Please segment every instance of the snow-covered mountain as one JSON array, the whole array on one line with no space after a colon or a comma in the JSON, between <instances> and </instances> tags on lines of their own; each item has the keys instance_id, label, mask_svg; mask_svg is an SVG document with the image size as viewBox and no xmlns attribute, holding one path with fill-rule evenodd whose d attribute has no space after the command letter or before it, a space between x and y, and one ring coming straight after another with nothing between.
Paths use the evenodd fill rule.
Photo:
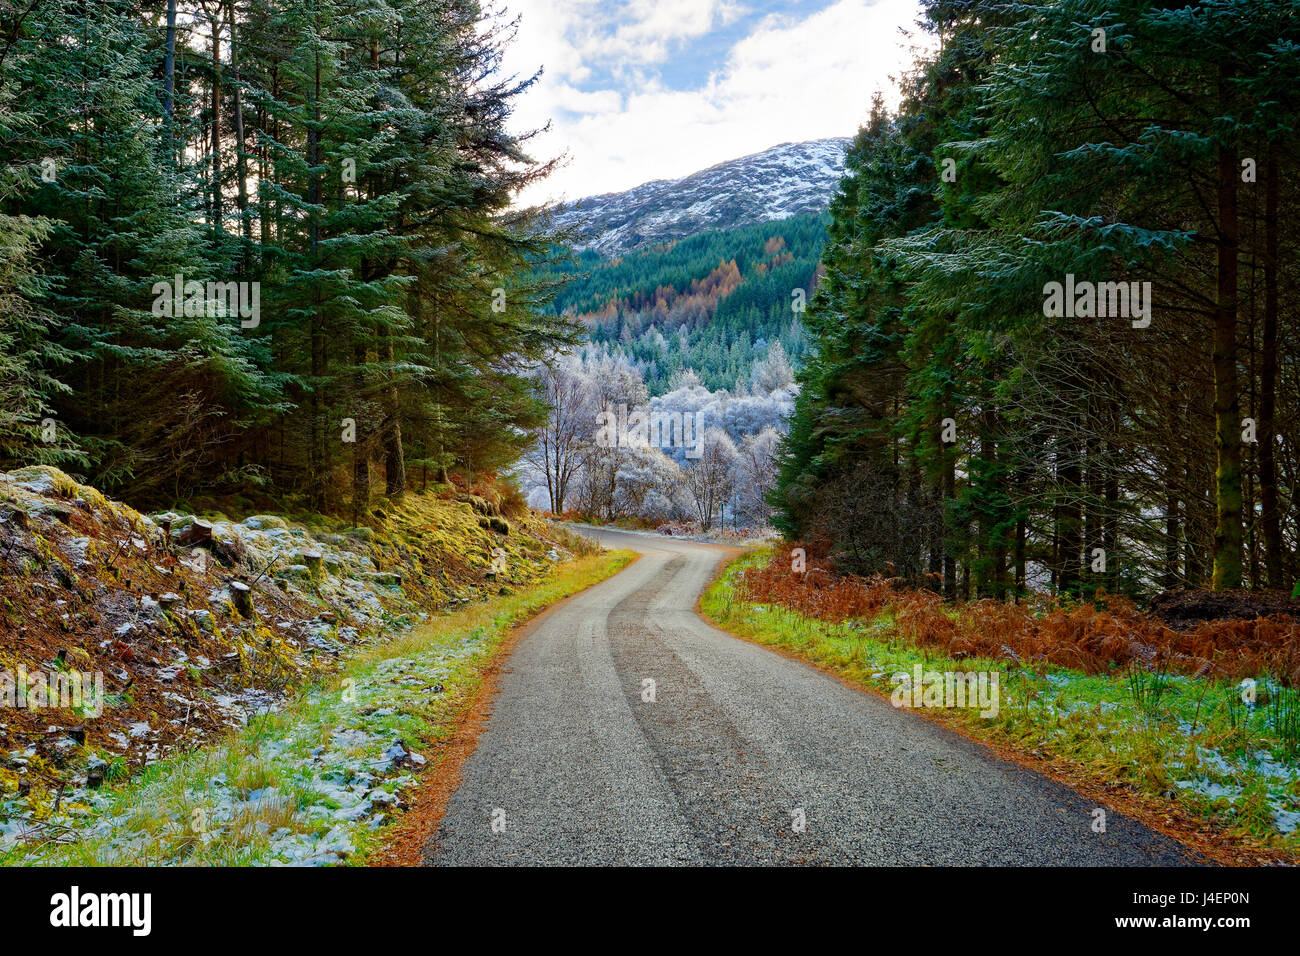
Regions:
<instances>
[{"instance_id":1,"label":"snow-covered mountain","mask_svg":"<svg viewBox=\"0 0 1300 956\"><path fill-rule=\"evenodd\" d=\"M587 197L560 208L555 214L555 226L574 232L578 248L591 248L608 256L702 232L780 219L825 208L843 174L847 137L779 145L762 152L719 164L680 179L654 181L624 192Z\"/></svg>"}]
</instances>

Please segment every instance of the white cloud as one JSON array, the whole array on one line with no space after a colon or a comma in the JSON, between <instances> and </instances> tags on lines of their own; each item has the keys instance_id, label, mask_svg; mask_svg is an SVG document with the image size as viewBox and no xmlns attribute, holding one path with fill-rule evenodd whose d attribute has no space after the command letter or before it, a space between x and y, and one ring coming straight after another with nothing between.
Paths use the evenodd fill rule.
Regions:
<instances>
[{"instance_id":1,"label":"white cloud","mask_svg":"<svg viewBox=\"0 0 1300 956\"><path fill-rule=\"evenodd\" d=\"M543 65L545 77L516 104L515 126L520 130L554 123L550 132L534 141L534 153L545 158L567 152L570 164L520 198L527 203L626 189L653 179L672 178L783 142L852 135L868 114L872 94L879 89L891 103L897 98L891 79L910 67L916 44L928 45L930 38L913 28L919 13L919 0L841 0L810 16L771 15L757 21L710 71L706 82L691 90L669 89L658 77L684 44L744 18L744 5L728 0L631 0L618 6L596 0L514 0L509 9L523 15L518 39L507 55L506 67L524 75ZM614 79L598 90L589 86L593 68L611 72Z\"/></svg>"},{"instance_id":2,"label":"white cloud","mask_svg":"<svg viewBox=\"0 0 1300 956\"><path fill-rule=\"evenodd\" d=\"M743 6L723 0L632 0L624 5L631 19L620 25L609 42L600 44L600 52L607 57L619 57L626 61L646 63L661 63L667 59L670 47L677 42L706 35L716 26L726 26L736 21L746 12Z\"/></svg>"}]
</instances>

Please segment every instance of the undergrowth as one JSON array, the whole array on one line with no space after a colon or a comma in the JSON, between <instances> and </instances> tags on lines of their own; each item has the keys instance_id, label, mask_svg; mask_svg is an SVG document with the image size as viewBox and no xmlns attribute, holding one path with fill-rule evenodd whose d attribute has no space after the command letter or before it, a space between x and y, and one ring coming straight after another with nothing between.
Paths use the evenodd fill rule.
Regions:
<instances>
[{"instance_id":1,"label":"undergrowth","mask_svg":"<svg viewBox=\"0 0 1300 956\"><path fill-rule=\"evenodd\" d=\"M543 580L511 594L441 616L397 638L364 648L337 672L298 692L283 708L256 717L218 743L153 764L135 779L104 788L91 804L66 805L26 841L0 855L0 865L248 865L290 863L362 863L385 840L386 825L405 803L405 792L417 785L423 750L446 738L475 697L484 669L511 628L547 606L616 573L634 558L630 551L585 555L556 566Z\"/></svg>"},{"instance_id":2,"label":"undergrowth","mask_svg":"<svg viewBox=\"0 0 1300 956\"><path fill-rule=\"evenodd\" d=\"M889 694L919 664L925 672L986 672L998 674L1001 704L992 718L969 708L946 708L932 712L972 737L1064 763L1073 778L1111 786L1118 782L1145 797L1176 801L1244 847L1272 851L1300 861L1300 747L1297 742L1300 704L1292 673L1270 674L1265 663L1291 661L1281 621L1261 624L1253 641L1230 642L1251 632L1246 628L1216 628L1187 637L1163 634L1123 601L1105 608L1019 605L999 607L992 601L957 607L891 588L886 582L835 579L823 570L796 581L787 560L770 550L753 552L733 563L703 595L700 609L719 626L742 637L791 652L866 687ZM1215 648L1211 635L1229 635L1225 648Z\"/></svg>"}]
</instances>

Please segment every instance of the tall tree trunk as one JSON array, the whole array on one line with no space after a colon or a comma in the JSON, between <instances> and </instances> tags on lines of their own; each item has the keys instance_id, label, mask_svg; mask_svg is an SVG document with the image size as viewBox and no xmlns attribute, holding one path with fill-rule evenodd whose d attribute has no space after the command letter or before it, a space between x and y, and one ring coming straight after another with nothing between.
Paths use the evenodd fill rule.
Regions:
<instances>
[{"instance_id":1,"label":"tall tree trunk","mask_svg":"<svg viewBox=\"0 0 1300 956\"><path fill-rule=\"evenodd\" d=\"M271 241L271 224L272 214L270 205L265 195L266 190L259 190L258 203L259 233L261 243L264 248L269 246ZM258 147L257 154L257 163L259 182L268 181L271 174L269 147L264 144ZM256 113L257 119L256 130L261 131L267 130L267 115L265 109L259 106Z\"/></svg>"},{"instance_id":2,"label":"tall tree trunk","mask_svg":"<svg viewBox=\"0 0 1300 956\"><path fill-rule=\"evenodd\" d=\"M385 420L386 426L384 436L386 479L386 495L391 498L401 496L406 489L406 472L398 391L391 370L395 359L392 334L386 330L383 334L384 357L390 379L385 389Z\"/></svg>"},{"instance_id":3,"label":"tall tree trunk","mask_svg":"<svg viewBox=\"0 0 1300 956\"><path fill-rule=\"evenodd\" d=\"M237 199L243 243L241 254L242 274L246 276L251 272L252 227L249 209L247 158L245 151L245 130L238 60L236 0L230 0L228 7L229 41L231 68L234 79L232 98L233 102L236 141Z\"/></svg>"},{"instance_id":4,"label":"tall tree trunk","mask_svg":"<svg viewBox=\"0 0 1300 956\"><path fill-rule=\"evenodd\" d=\"M1025 594L1027 578L1026 562L1027 558L1027 526L1025 514L1021 513L1017 518L1015 532L1014 557L1015 579L1014 583L1016 595Z\"/></svg>"},{"instance_id":5,"label":"tall tree trunk","mask_svg":"<svg viewBox=\"0 0 1300 956\"><path fill-rule=\"evenodd\" d=\"M326 458L323 390L327 365L325 327L322 298L319 284L314 284L315 290L311 327L311 391L310 395L311 439L309 454L309 494L313 509L323 511L325 507ZM318 209L321 196L321 185L318 171L321 75L320 55L317 51L315 57L311 104L312 120L307 129L307 159L309 168L308 202L312 206L309 229L310 259L313 268L320 266L320 227Z\"/></svg>"},{"instance_id":6,"label":"tall tree trunk","mask_svg":"<svg viewBox=\"0 0 1300 956\"><path fill-rule=\"evenodd\" d=\"M1166 488L1165 521L1165 547L1163 585L1166 589L1177 588L1179 577L1179 499L1174 486L1171 482Z\"/></svg>"},{"instance_id":7,"label":"tall tree trunk","mask_svg":"<svg viewBox=\"0 0 1300 956\"><path fill-rule=\"evenodd\" d=\"M1242 514L1241 423L1238 387L1237 352L1238 294L1238 187L1239 165L1236 151L1226 142L1218 149L1218 213L1220 234L1217 257L1217 294L1214 337L1214 403L1216 438L1216 518L1212 585L1215 590L1239 588L1242 583ZM1226 106L1228 95L1228 76L1225 69L1220 78L1221 94Z\"/></svg>"},{"instance_id":8,"label":"tall tree trunk","mask_svg":"<svg viewBox=\"0 0 1300 956\"><path fill-rule=\"evenodd\" d=\"M949 449L944 454L942 485L941 519L943 530L943 570L944 594L947 600L955 601L958 594L957 563L951 531L948 526L949 519L946 502L951 501L955 496L955 483L956 455L955 450Z\"/></svg>"},{"instance_id":9,"label":"tall tree trunk","mask_svg":"<svg viewBox=\"0 0 1300 956\"><path fill-rule=\"evenodd\" d=\"M1207 528L1211 510L1202 485L1197 483L1197 474L1191 462L1187 460L1184 464L1184 482L1187 488L1195 489L1184 503L1183 537L1184 545L1184 570L1187 586L1193 588L1203 587L1205 583L1205 565L1203 561L1204 554L1202 549L1203 531Z\"/></svg>"},{"instance_id":10,"label":"tall tree trunk","mask_svg":"<svg viewBox=\"0 0 1300 956\"><path fill-rule=\"evenodd\" d=\"M942 479L935 485L926 487L924 474L917 469L914 481L919 493L927 504L933 502L926 539L926 570L929 579L938 590L942 590L943 550L942 515ZM757 469L751 469L757 474Z\"/></svg>"},{"instance_id":11,"label":"tall tree trunk","mask_svg":"<svg viewBox=\"0 0 1300 956\"><path fill-rule=\"evenodd\" d=\"M371 493L369 442L364 426L364 421L357 420L358 431L353 449L353 480L352 521L355 526L361 524L369 509ZM354 345L354 384L356 396L364 395L365 385L364 371L367 355L364 345Z\"/></svg>"},{"instance_id":12,"label":"tall tree trunk","mask_svg":"<svg viewBox=\"0 0 1300 956\"><path fill-rule=\"evenodd\" d=\"M1107 585L1110 590L1116 590L1119 578L1119 566L1116 562L1119 558L1118 545L1120 510L1120 497L1119 478L1115 471L1108 468L1105 486L1105 513L1103 519L1103 546L1107 559Z\"/></svg>"},{"instance_id":13,"label":"tall tree trunk","mask_svg":"<svg viewBox=\"0 0 1300 956\"><path fill-rule=\"evenodd\" d=\"M438 458L437 476L440 483L445 484L449 483L445 443L445 428L443 418L443 404L439 402L435 405ZM441 375L441 356L440 341L441 319L436 307L433 311L434 347L434 369ZM560 509L553 508L553 514L562 515L562 507L567 489L566 483L558 483L557 487Z\"/></svg>"},{"instance_id":14,"label":"tall tree trunk","mask_svg":"<svg viewBox=\"0 0 1300 956\"><path fill-rule=\"evenodd\" d=\"M1082 545L1082 491L1081 442L1076 436L1069 436L1063 443L1063 460L1058 467L1058 481L1062 488L1063 497L1058 513L1059 551L1058 591L1067 593L1077 589L1080 581L1080 561Z\"/></svg>"},{"instance_id":15,"label":"tall tree trunk","mask_svg":"<svg viewBox=\"0 0 1300 956\"><path fill-rule=\"evenodd\" d=\"M222 74L220 56L221 10L219 3L212 15L212 63L211 102L212 196L213 237L219 256L223 242L223 221L224 215L222 191L221 126Z\"/></svg>"},{"instance_id":16,"label":"tall tree trunk","mask_svg":"<svg viewBox=\"0 0 1300 956\"><path fill-rule=\"evenodd\" d=\"M1083 471L1083 565L1088 569L1084 574L1087 581L1087 590L1091 593L1102 583L1091 569L1096 549L1105 547L1101 544L1101 529L1098 440L1095 435L1095 418L1091 400L1088 407L1088 417L1085 423L1087 431L1083 439L1084 456Z\"/></svg>"},{"instance_id":17,"label":"tall tree trunk","mask_svg":"<svg viewBox=\"0 0 1300 956\"><path fill-rule=\"evenodd\" d=\"M1258 455L1261 508L1261 527L1267 583L1270 588L1284 588L1282 556L1281 518L1277 482L1275 409L1276 401L1279 295L1279 147L1270 142L1265 165L1265 248L1264 267L1265 301L1261 350L1261 387L1258 429Z\"/></svg>"},{"instance_id":18,"label":"tall tree trunk","mask_svg":"<svg viewBox=\"0 0 1300 956\"><path fill-rule=\"evenodd\" d=\"M170 158L174 161L176 157L174 142L174 97L175 75L176 21L176 0L167 0L164 69L164 106Z\"/></svg>"}]
</instances>

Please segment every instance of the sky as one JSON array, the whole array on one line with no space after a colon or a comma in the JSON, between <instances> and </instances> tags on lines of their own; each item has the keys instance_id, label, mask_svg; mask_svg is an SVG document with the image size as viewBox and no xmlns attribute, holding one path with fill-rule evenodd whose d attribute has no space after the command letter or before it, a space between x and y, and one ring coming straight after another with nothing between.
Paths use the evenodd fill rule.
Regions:
<instances>
[{"instance_id":1,"label":"sky","mask_svg":"<svg viewBox=\"0 0 1300 956\"><path fill-rule=\"evenodd\" d=\"M627 189L655 179L670 179L786 142L853 135L868 115L872 95L879 90L891 106L897 103L896 77L910 67L917 49L933 42L915 26L920 11L919 0L504 0L507 16L520 15L517 37L505 53L504 70L525 77L543 68L543 78L517 100L511 124L515 132L551 125L550 131L531 142L534 158L567 157L566 166L517 198L526 205Z\"/></svg>"}]
</instances>

